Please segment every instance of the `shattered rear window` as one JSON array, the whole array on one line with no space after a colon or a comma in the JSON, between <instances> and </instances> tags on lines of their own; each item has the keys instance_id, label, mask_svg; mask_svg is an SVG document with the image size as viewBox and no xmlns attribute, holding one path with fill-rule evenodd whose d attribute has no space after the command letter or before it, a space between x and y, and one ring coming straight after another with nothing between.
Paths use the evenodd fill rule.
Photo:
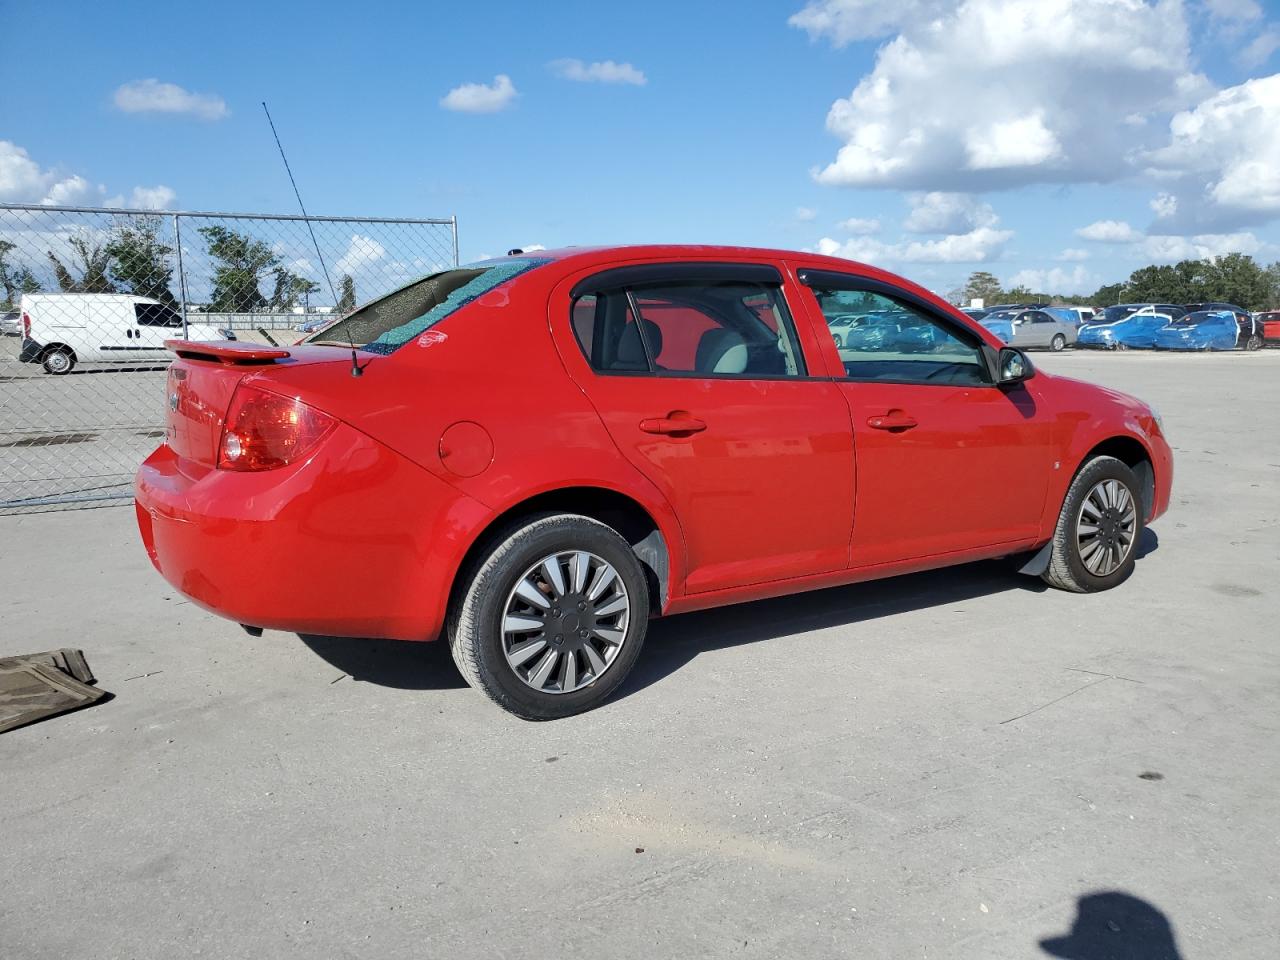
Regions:
<instances>
[{"instance_id":1,"label":"shattered rear window","mask_svg":"<svg viewBox=\"0 0 1280 960\"><path fill-rule=\"evenodd\" d=\"M350 341L367 352L389 354L482 295L526 272L550 261L545 258L505 258L466 265L428 276L358 309L340 321L320 331L305 342L313 344L346 346Z\"/></svg>"}]
</instances>

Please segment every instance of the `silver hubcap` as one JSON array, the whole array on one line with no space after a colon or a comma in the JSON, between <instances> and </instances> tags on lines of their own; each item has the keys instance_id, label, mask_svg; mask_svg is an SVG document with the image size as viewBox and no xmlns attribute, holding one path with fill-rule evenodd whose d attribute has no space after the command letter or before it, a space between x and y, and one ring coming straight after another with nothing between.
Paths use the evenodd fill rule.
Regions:
<instances>
[{"instance_id":1,"label":"silver hubcap","mask_svg":"<svg viewBox=\"0 0 1280 960\"><path fill-rule=\"evenodd\" d=\"M543 693L559 694L570 693L594 682L614 663L627 635L630 613L630 597L616 569L604 559L585 551L568 551L545 557L526 571L509 595L503 615L503 649L508 662L518 678L528 686Z\"/></svg>"},{"instance_id":2,"label":"silver hubcap","mask_svg":"<svg viewBox=\"0 0 1280 960\"><path fill-rule=\"evenodd\" d=\"M1087 570L1096 576L1108 576L1123 564L1133 546L1137 518L1135 501L1128 488L1117 480L1109 479L1098 482L1083 500L1076 522L1076 538L1079 555Z\"/></svg>"},{"instance_id":3,"label":"silver hubcap","mask_svg":"<svg viewBox=\"0 0 1280 960\"><path fill-rule=\"evenodd\" d=\"M50 355L48 359L48 363L51 370L58 372L65 370L68 366L68 359L66 355L59 351Z\"/></svg>"}]
</instances>

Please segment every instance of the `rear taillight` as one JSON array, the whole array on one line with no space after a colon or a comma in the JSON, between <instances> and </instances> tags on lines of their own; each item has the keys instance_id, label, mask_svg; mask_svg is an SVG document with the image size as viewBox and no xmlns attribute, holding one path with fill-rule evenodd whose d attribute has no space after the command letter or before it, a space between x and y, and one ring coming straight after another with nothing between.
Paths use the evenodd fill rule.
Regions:
<instances>
[{"instance_id":1,"label":"rear taillight","mask_svg":"<svg viewBox=\"0 0 1280 960\"><path fill-rule=\"evenodd\" d=\"M31 321L28 313L24 311L22 314L22 319L23 337L29 339L31 334Z\"/></svg>"},{"instance_id":2,"label":"rear taillight","mask_svg":"<svg viewBox=\"0 0 1280 960\"><path fill-rule=\"evenodd\" d=\"M219 445L218 468L239 471L263 471L284 466L305 456L337 423L334 418L298 400L256 388L240 385L234 392Z\"/></svg>"}]
</instances>

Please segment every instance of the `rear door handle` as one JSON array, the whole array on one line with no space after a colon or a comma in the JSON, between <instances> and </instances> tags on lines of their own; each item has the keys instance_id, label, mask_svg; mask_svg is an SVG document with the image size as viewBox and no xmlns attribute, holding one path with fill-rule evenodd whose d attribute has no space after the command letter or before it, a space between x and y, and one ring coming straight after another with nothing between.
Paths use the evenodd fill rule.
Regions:
<instances>
[{"instance_id":1,"label":"rear door handle","mask_svg":"<svg viewBox=\"0 0 1280 960\"><path fill-rule=\"evenodd\" d=\"M898 430L907 430L915 427L919 424L917 420L899 411L892 411L887 414L868 418L867 425L874 429L893 431Z\"/></svg>"},{"instance_id":2,"label":"rear door handle","mask_svg":"<svg viewBox=\"0 0 1280 960\"><path fill-rule=\"evenodd\" d=\"M682 412L677 411L665 417L641 419L639 426L641 431L652 434L677 436L690 434L704 431L708 425L702 420Z\"/></svg>"}]
</instances>

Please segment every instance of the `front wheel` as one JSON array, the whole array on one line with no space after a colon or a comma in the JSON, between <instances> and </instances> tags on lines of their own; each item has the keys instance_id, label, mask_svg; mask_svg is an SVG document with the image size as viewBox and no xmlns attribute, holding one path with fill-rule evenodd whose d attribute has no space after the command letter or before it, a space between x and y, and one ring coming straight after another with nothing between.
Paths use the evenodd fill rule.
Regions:
<instances>
[{"instance_id":1,"label":"front wheel","mask_svg":"<svg viewBox=\"0 0 1280 960\"><path fill-rule=\"evenodd\" d=\"M1246 342L1245 346L1245 350L1250 351L1256 351L1261 349L1263 345L1263 341L1261 337L1255 334L1250 336Z\"/></svg>"},{"instance_id":2,"label":"front wheel","mask_svg":"<svg viewBox=\"0 0 1280 960\"><path fill-rule=\"evenodd\" d=\"M1066 347L1066 338L1061 334L1055 334L1050 344L1050 349L1055 352L1060 352Z\"/></svg>"},{"instance_id":3,"label":"front wheel","mask_svg":"<svg viewBox=\"0 0 1280 960\"><path fill-rule=\"evenodd\" d=\"M466 573L450 617L449 640L453 656L466 681L505 710L528 720L556 719L589 710L601 704L626 677L639 655L647 628L649 597L646 577L630 545L614 529L587 517L569 514L548 514L534 517L496 537L487 553Z\"/></svg>"},{"instance_id":4,"label":"front wheel","mask_svg":"<svg viewBox=\"0 0 1280 960\"><path fill-rule=\"evenodd\" d=\"M1116 586L1129 577L1135 565L1135 550L1144 526L1143 511L1137 478L1127 465L1113 457L1099 456L1086 463L1075 477L1066 495L1055 530L1049 566L1042 576L1047 583L1064 590L1081 593L1102 591Z\"/></svg>"},{"instance_id":5,"label":"front wheel","mask_svg":"<svg viewBox=\"0 0 1280 960\"><path fill-rule=\"evenodd\" d=\"M62 347L56 347L47 351L42 360L42 366L47 373L54 375L62 375L69 374L75 366L75 358L71 351Z\"/></svg>"}]
</instances>

